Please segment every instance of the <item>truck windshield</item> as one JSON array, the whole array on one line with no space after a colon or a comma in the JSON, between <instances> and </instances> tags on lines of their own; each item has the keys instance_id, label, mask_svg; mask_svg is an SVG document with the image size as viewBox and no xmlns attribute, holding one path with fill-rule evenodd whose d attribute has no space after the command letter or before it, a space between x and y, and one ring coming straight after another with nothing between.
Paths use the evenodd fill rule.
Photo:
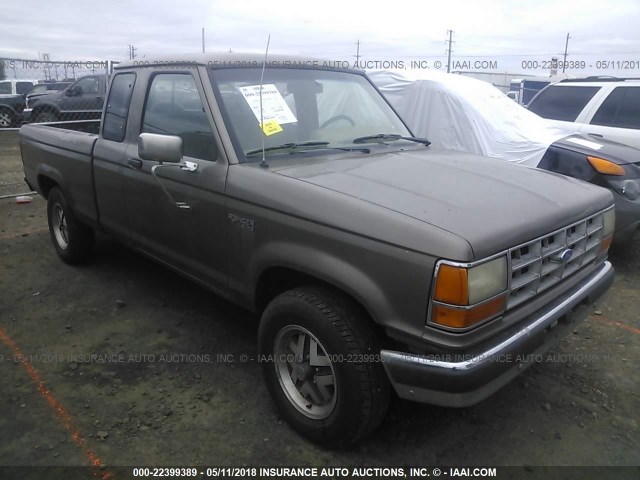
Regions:
<instances>
[{"instance_id":1,"label":"truck windshield","mask_svg":"<svg viewBox=\"0 0 640 480\"><path fill-rule=\"evenodd\" d=\"M265 68L262 86L262 113L260 109L260 68L232 68L210 70L210 77L225 119L239 154L240 160L246 162L258 161L261 156L254 153L262 148L262 137L264 137L265 154L270 156L313 153L334 154L354 149L354 139L385 133L406 137L411 135L402 122L366 78L354 73L314 69ZM374 146L380 144L380 140L372 139L370 143ZM292 145L305 148L279 148ZM358 142L359 152L363 142Z\"/></svg>"}]
</instances>

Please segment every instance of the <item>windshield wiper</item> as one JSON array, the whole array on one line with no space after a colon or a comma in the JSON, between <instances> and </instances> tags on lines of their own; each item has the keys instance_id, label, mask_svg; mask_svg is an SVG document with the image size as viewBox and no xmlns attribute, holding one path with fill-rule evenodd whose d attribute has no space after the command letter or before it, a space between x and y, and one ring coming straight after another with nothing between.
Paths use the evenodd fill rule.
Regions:
<instances>
[{"instance_id":1,"label":"windshield wiper","mask_svg":"<svg viewBox=\"0 0 640 480\"><path fill-rule=\"evenodd\" d=\"M287 143L275 146L268 147L264 148L265 153L266 151L285 150L295 150L299 148L310 147L321 147L325 146L329 144L329 142L323 141L308 141L310 142L291 143ZM244 155L252 155L258 153L260 153L264 150L261 148L247 151Z\"/></svg>"},{"instance_id":2,"label":"windshield wiper","mask_svg":"<svg viewBox=\"0 0 640 480\"><path fill-rule=\"evenodd\" d=\"M324 148L347 151L358 151L364 153L370 153L369 148L355 147L329 147L329 142L325 141L307 141L309 142L291 143L287 143L275 146L267 147L264 150L265 152L279 150L290 150L290 153L298 149L319 147L320 148ZM262 153L263 149L257 149L251 150L245 153L246 156Z\"/></svg>"},{"instance_id":3,"label":"windshield wiper","mask_svg":"<svg viewBox=\"0 0 640 480\"><path fill-rule=\"evenodd\" d=\"M411 141L429 146L431 143L430 141L424 138L415 137L409 136L402 136L398 134L376 134L366 136L358 137L353 140L354 144L379 142L403 140Z\"/></svg>"}]
</instances>

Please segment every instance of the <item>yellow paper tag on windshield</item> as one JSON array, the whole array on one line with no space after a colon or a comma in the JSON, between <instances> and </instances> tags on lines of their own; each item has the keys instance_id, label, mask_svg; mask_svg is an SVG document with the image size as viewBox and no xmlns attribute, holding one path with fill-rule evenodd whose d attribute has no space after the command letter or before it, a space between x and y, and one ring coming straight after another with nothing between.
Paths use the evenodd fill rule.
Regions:
<instances>
[{"instance_id":1,"label":"yellow paper tag on windshield","mask_svg":"<svg viewBox=\"0 0 640 480\"><path fill-rule=\"evenodd\" d=\"M280 125L277 121L278 120L270 120L265 122L262 126L262 129L265 135L268 136L284 131Z\"/></svg>"}]
</instances>

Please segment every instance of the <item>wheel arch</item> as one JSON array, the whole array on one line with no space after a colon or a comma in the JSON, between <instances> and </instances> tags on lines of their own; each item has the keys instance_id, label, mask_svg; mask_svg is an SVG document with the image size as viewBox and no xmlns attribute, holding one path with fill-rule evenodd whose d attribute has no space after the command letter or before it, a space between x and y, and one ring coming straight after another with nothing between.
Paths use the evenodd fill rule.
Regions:
<instances>
[{"instance_id":1,"label":"wheel arch","mask_svg":"<svg viewBox=\"0 0 640 480\"><path fill-rule=\"evenodd\" d=\"M31 117L32 115L32 121L34 121L37 115L44 112L48 112L53 113L56 117L60 117L61 114L59 109L54 105L47 103L41 104L39 103L32 107Z\"/></svg>"},{"instance_id":2,"label":"wheel arch","mask_svg":"<svg viewBox=\"0 0 640 480\"><path fill-rule=\"evenodd\" d=\"M313 286L331 290L339 294L373 321L371 323L377 325L382 325L378 314L385 310L382 306L386 300L386 296L375 282L354 266L341 259L319 252L308 252L306 247L298 247L290 246L283 251L287 253L288 260L283 259L271 261L262 268L256 277L253 292L253 302L255 310L259 313L263 311L271 300L280 294L292 289L305 286ZM296 252L307 260L295 262Z\"/></svg>"},{"instance_id":3,"label":"wheel arch","mask_svg":"<svg viewBox=\"0 0 640 480\"><path fill-rule=\"evenodd\" d=\"M37 170L36 174L38 190L41 195L46 199L48 199L49 194L54 187L59 187L71 207L73 205L73 201L69 193L65 187L65 183L62 176L58 170L47 165L40 165Z\"/></svg>"}]
</instances>

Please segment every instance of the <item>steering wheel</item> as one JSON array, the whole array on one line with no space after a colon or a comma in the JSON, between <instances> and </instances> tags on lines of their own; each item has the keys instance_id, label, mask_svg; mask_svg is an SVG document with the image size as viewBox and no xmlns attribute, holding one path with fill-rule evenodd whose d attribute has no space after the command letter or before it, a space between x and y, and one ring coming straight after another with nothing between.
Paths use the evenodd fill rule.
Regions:
<instances>
[{"instance_id":1,"label":"steering wheel","mask_svg":"<svg viewBox=\"0 0 640 480\"><path fill-rule=\"evenodd\" d=\"M337 121L342 120L348 121L351 125L355 127L355 123L354 121L350 116L342 114L340 114L332 117L323 122L320 126L320 128L324 128L333 123Z\"/></svg>"}]
</instances>

